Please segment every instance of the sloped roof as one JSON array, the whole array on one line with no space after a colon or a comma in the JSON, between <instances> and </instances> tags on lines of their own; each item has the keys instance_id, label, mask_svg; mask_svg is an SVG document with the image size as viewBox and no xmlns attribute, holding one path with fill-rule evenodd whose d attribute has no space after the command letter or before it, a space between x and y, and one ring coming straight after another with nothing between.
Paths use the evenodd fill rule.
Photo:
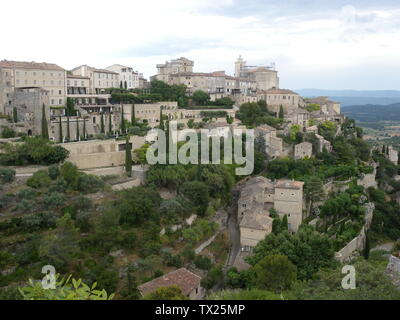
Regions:
<instances>
[{"instance_id":1,"label":"sloped roof","mask_svg":"<svg viewBox=\"0 0 400 320\"><path fill-rule=\"evenodd\" d=\"M254 213L249 213L244 215L240 223L240 227L251 228L251 229L262 230L268 230L271 225L272 225L273 219L266 214Z\"/></svg>"},{"instance_id":2,"label":"sloped roof","mask_svg":"<svg viewBox=\"0 0 400 320\"><path fill-rule=\"evenodd\" d=\"M304 184L304 182L291 180L280 180L276 182L276 188L297 189L302 189Z\"/></svg>"},{"instance_id":3,"label":"sloped roof","mask_svg":"<svg viewBox=\"0 0 400 320\"><path fill-rule=\"evenodd\" d=\"M64 69L59 66L55 64L49 63L26 62L22 61L13 61L4 60L0 61L0 67L9 68L31 69L40 70L50 70L65 71L65 69Z\"/></svg>"},{"instance_id":4,"label":"sloped roof","mask_svg":"<svg viewBox=\"0 0 400 320\"><path fill-rule=\"evenodd\" d=\"M139 291L143 296L153 292L161 287L168 287L172 285L176 285L181 288L183 295L189 295L191 291L200 285L201 277L191 272L185 268L181 268L174 271L138 286Z\"/></svg>"}]
</instances>

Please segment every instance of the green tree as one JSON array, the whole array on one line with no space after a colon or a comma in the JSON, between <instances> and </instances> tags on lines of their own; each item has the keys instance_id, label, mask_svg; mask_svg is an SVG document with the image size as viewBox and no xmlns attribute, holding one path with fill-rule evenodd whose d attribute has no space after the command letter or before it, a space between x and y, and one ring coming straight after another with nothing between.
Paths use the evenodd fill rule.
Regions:
<instances>
[{"instance_id":1,"label":"green tree","mask_svg":"<svg viewBox=\"0 0 400 320\"><path fill-rule=\"evenodd\" d=\"M180 193L181 193L191 201L197 209L197 214L200 216L204 216L208 207L209 199L209 190L208 186L204 183L199 181L189 181L191 182L186 182L182 185L180 189Z\"/></svg>"},{"instance_id":2,"label":"green tree","mask_svg":"<svg viewBox=\"0 0 400 320\"><path fill-rule=\"evenodd\" d=\"M210 98L209 94L201 90L197 90L193 93L192 97L194 104L200 106L205 106L209 102Z\"/></svg>"},{"instance_id":3,"label":"green tree","mask_svg":"<svg viewBox=\"0 0 400 320\"><path fill-rule=\"evenodd\" d=\"M102 111L100 121L100 131L103 135L105 132L105 128L104 119L104 115Z\"/></svg>"},{"instance_id":4,"label":"green tree","mask_svg":"<svg viewBox=\"0 0 400 320\"><path fill-rule=\"evenodd\" d=\"M110 112L108 119L109 117L109 125L108 132L110 136L112 133L112 115Z\"/></svg>"},{"instance_id":5,"label":"green tree","mask_svg":"<svg viewBox=\"0 0 400 320\"><path fill-rule=\"evenodd\" d=\"M76 254L79 252L78 243L78 231L69 213L68 213L57 220L57 228L53 231L45 236L42 241L39 250L39 255L42 259L55 266L57 270L68 270L68 267Z\"/></svg>"},{"instance_id":6,"label":"green tree","mask_svg":"<svg viewBox=\"0 0 400 320\"><path fill-rule=\"evenodd\" d=\"M188 298L183 295L181 288L176 285L171 285L173 286L165 287L160 287L158 288L153 292L146 295L141 299L145 300L188 300Z\"/></svg>"},{"instance_id":7,"label":"green tree","mask_svg":"<svg viewBox=\"0 0 400 320\"><path fill-rule=\"evenodd\" d=\"M132 104L131 117L131 121L132 125L136 124L135 108L135 104Z\"/></svg>"},{"instance_id":8,"label":"green tree","mask_svg":"<svg viewBox=\"0 0 400 320\"><path fill-rule=\"evenodd\" d=\"M126 132L126 128L124 114L124 107L122 104L121 109L121 125L120 130L121 128L121 134L125 134Z\"/></svg>"},{"instance_id":9,"label":"green tree","mask_svg":"<svg viewBox=\"0 0 400 320\"><path fill-rule=\"evenodd\" d=\"M80 139L80 134L79 123L79 119L78 117L76 124L76 140L79 141Z\"/></svg>"},{"instance_id":10,"label":"green tree","mask_svg":"<svg viewBox=\"0 0 400 320\"><path fill-rule=\"evenodd\" d=\"M30 278L27 286L18 289L24 300L113 300L114 294L108 295L105 290L96 289L97 283L95 283L90 287L80 279L71 279L71 274L66 280L64 279L58 280L59 276L58 274L56 277L56 289L52 290L45 289L40 281L34 281Z\"/></svg>"},{"instance_id":11,"label":"green tree","mask_svg":"<svg viewBox=\"0 0 400 320\"><path fill-rule=\"evenodd\" d=\"M63 135L62 122L62 118L63 117L59 116L59 143L62 143L63 141Z\"/></svg>"},{"instance_id":12,"label":"green tree","mask_svg":"<svg viewBox=\"0 0 400 320\"><path fill-rule=\"evenodd\" d=\"M76 111L74 107L75 107L75 103L73 98L69 98L68 96L67 101L67 103L65 115L68 116L74 116L76 115Z\"/></svg>"},{"instance_id":13,"label":"green tree","mask_svg":"<svg viewBox=\"0 0 400 320\"><path fill-rule=\"evenodd\" d=\"M18 118L17 109L16 107L13 107L13 122L16 123L18 122Z\"/></svg>"},{"instance_id":14,"label":"green tree","mask_svg":"<svg viewBox=\"0 0 400 320\"><path fill-rule=\"evenodd\" d=\"M256 271L257 286L261 289L269 290L275 292L282 292L282 291L290 288L293 283L296 279L297 275L297 268L286 256L282 255L271 255L267 256L258 262L254 267L255 273Z\"/></svg>"},{"instance_id":15,"label":"green tree","mask_svg":"<svg viewBox=\"0 0 400 320\"><path fill-rule=\"evenodd\" d=\"M42 110L42 124L41 137L46 140L49 140L48 124L47 121L46 112L45 108L46 108L44 104L43 103Z\"/></svg>"},{"instance_id":16,"label":"green tree","mask_svg":"<svg viewBox=\"0 0 400 320\"><path fill-rule=\"evenodd\" d=\"M282 105L280 105L279 113L279 117L280 119L284 119L284 110Z\"/></svg>"},{"instance_id":17,"label":"green tree","mask_svg":"<svg viewBox=\"0 0 400 320\"><path fill-rule=\"evenodd\" d=\"M132 173L132 153L131 146L129 138L129 134L126 138L126 142L125 157L125 170L128 177L131 177Z\"/></svg>"},{"instance_id":18,"label":"green tree","mask_svg":"<svg viewBox=\"0 0 400 320\"><path fill-rule=\"evenodd\" d=\"M83 117L83 137L85 141L86 139L87 134L86 129L86 119L87 118Z\"/></svg>"},{"instance_id":19,"label":"green tree","mask_svg":"<svg viewBox=\"0 0 400 320\"><path fill-rule=\"evenodd\" d=\"M287 215L284 215L283 219L282 217L281 228L283 231L287 231L289 228L288 223L288 219Z\"/></svg>"},{"instance_id":20,"label":"green tree","mask_svg":"<svg viewBox=\"0 0 400 320\"><path fill-rule=\"evenodd\" d=\"M71 140L70 131L70 123L69 116L67 116L67 141L69 142Z\"/></svg>"}]
</instances>

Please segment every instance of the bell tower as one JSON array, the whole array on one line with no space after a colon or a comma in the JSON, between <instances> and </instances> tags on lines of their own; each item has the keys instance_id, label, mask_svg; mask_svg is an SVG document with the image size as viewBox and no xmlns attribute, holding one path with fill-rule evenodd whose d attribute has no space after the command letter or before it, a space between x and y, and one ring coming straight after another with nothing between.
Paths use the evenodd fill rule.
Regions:
<instances>
[{"instance_id":1,"label":"bell tower","mask_svg":"<svg viewBox=\"0 0 400 320\"><path fill-rule=\"evenodd\" d=\"M242 72L242 70L246 64L246 63L242 58L240 54L238 59L235 63L235 77L240 77Z\"/></svg>"}]
</instances>

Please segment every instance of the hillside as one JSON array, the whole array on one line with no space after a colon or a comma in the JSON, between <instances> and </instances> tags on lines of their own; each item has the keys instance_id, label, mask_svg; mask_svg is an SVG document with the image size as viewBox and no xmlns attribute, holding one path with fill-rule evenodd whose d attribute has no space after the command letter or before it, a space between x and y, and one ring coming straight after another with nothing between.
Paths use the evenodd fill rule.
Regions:
<instances>
[{"instance_id":1,"label":"hillside","mask_svg":"<svg viewBox=\"0 0 400 320\"><path fill-rule=\"evenodd\" d=\"M391 121L400 121L400 103L395 103L397 104L383 105L370 104L364 105L360 105L346 106L342 108L342 113L349 117L358 121L365 122Z\"/></svg>"},{"instance_id":2,"label":"hillside","mask_svg":"<svg viewBox=\"0 0 400 320\"><path fill-rule=\"evenodd\" d=\"M327 96L332 100L340 102L343 106L364 105L368 104L381 105L386 105L398 103L400 102L400 91L390 90L365 91L353 90L334 90L312 89L299 89L301 90L294 90L301 95L306 97Z\"/></svg>"}]
</instances>

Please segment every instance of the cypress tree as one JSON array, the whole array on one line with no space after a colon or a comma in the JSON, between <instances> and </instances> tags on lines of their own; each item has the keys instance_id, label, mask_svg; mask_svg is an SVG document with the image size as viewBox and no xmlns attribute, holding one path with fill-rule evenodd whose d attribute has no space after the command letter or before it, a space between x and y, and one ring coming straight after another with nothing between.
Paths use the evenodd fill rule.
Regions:
<instances>
[{"instance_id":1,"label":"cypress tree","mask_svg":"<svg viewBox=\"0 0 400 320\"><path fill-rule=\"evenodd\" d=\"M280 119L284 119L284 112L283 107L284 106L280 105L279 116Z\"/></svg>"},{"instance_id":2,"label":"cypress tree","mask_svg":"<svg viewBox=\"0 0 400 320\"><path fill-rule=\"evenodd\" d=\"M79 118L77 119L76 128L76 140L79 141L80 137L79 122Z\"/></svg>"},{"instance_id":3,"label":"cypress tree","mask_svg":"<svg viewBox=\"0 0 400 320\"><path fill-rule=\"evenodd\" d=\"M84 116L83 118L83 137L85 141L86 139L86 120Z\"/></svg>"},{"instance_id":4,"label":"cypress tree","mask_svg":"<svg viewBox=\"0 0 400 320\"><path fill-rule=\"evenodd\" d=\"M125 134L126 132L125 122L124 115L124 108L122 104L121 108L122 106L121 113L121 134Z\"/></svg>"},{"instance_id":5,"label":"cypress tree","mask_svg":"<svg viewBox=\"0 0 400 320\"><path fill-rule=\"evenodd\" d=\"M135 112L135 106L136 105L132 104L131 119L132 126L133 125L136 123Z\"/></svg>"},{"instance_id":6,"label":"cypress tree","mask_svg":"<svg viewBox=\"0 0 400 320\"><path fill-rule=\"evenodd\" d=\"M69 142L71 137L70 136L70 123L69 116L67 116L67 141Z\"/></svg>"},{"instance_id":7,"label":"cypress tree","mask_svg":"<svg viewBox=\"0 0 400 320\"><path fill-rule=\"evenodd\" d=\"M370 243L368 233L366 233L365 246L363 253L364 258L367 260L369 259L370 245Z\"/></svg>"},{"instance_id":8,"label":"cypress tree","mask_svg":"<svg viewBox=\"0 0 400 320\"><path fill-rule=\"evenodd\" d=\"M13 109L13 122L16 123L18 122L17 108L15 106Z\"/></svg>"},{"instance_id":9,"label":"cypress tree","mask_svg":"<svg viewBox=\"0 0 400 320\"><path fill-rule=\"evenodd\" d=\"M125 170L128 177L131 177L132 173L132 153L129 138L129 136L126 137L126 141L125 166Z\"/></svg>"},{"instance_id":10,"label":"cypress tree","mask_svg":"<svg viewBox=\"0 0 400 320\"><path fill-rule=\"evenodd\" d=\"M287 215L284 215L284 216L281 223L281 227L282 231L287 231L288 229L288 219Z\"/></svg>"},{"instance_id":11,"label":"cypress tree","mask_svg":"<svg viewBox=\"0 0 400 320\"><path fill-rule=\"evenodd\" d=\"M45 107L44 103L43 105L42 110L42 134L41 134L43 139L49 140L48 126L47 121Z\"/></svg>"},{"instance_id":12,"label":"cypress tree","mask_svg":"<svg viewBox=\"0 0 400 320\"><path fill-rule=\"evenodd\" d=\"M163 117L162 110L160 107L160 120L159 129L164 130L165 130L164 122Z\"/></svg>"},{"instance_id":13,"label":"cypress tree","mask_svg":"<svg viewBox=\"0 0 400 320\"><path fill-rule=\"evenodd\" d=\"M112 123L111 112L109 115L109 135L113 134L112 133Z\"/></svg>"},{"instance_id":14,"label":"cypress tree","mask_svg":"<svg viewBox=\"0 0 400 320\"><path fill-rule=\"evenodd\" d=\"M169 120L167 120L166 123L166 127L165 131L166 137L166 156L167 164L169 164L169 149L170 135L169 124Z\"/></svg>"},{"instance_id":15,"label":"cypress tree","mask_svg":"<svg viewBox=\"0 0 400 320\"><path fill-rule=\"evenodd\" d=\"M125 81L124 84L124 88L127 89L127 81Z\"/></svg>"},{"instance_id":16,"label":"cypress tree","mask_svg":"<svg viewBox=\"0 0 400 320\"><path fill-rule=\"evenodd\" d=\"M59 116L59 142L62 143L63 141L63 137L62 122L62 118L63 117Z\"/></svg>"},{"instance_id":17,"label":"cypress tree","mask_svg":"<svg viewBox=\"0 0 400 320\"><path fill-rule=\"evenodd\" d=\"M104 121L104 117L103 113L101 113L100 126L100 130L103 135L105 132Z\"/></svg>"}]
</instances>

